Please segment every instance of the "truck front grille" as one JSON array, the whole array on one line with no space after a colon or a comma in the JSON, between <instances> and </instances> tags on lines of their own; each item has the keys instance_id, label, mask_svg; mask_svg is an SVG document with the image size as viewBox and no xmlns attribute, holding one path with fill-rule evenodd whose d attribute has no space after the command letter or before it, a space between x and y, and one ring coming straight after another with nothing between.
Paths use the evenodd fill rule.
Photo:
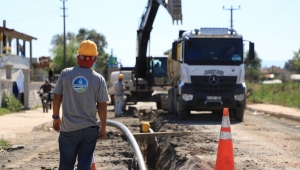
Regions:
<instances>
[{"instance_id":1,"label":"truck front grille","mask_svg":"<svg viewBox=\"0 0 300 170\"><path fill-rule=\"evenodd\" d=\"M219 82L215 85L211 85L209 81L210 76L191 76L191 81L193 85L194 90L197 92L204 93L208 95L219 95L233 92L234 89L236 85L237 77L235 76L218 76L218 78Z\"/></svg>"}]
</instances>

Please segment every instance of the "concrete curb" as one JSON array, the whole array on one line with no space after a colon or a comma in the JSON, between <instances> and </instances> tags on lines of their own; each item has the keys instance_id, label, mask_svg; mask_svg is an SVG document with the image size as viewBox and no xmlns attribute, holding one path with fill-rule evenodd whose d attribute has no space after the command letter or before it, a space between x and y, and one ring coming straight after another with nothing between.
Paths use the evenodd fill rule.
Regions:
<instances>
[{"instance_id":1,"label":"concrete curb","mask_svg":"<svg viewBox=\"0 0 300 170\"><path fill-rule=\"evenodd\" d=\"M246 108L244 109L251 111L264 112L266 114L272 115L272 116L280 118L285 118L296 121L300 121L300 117L298 116L291 115L282 113L283 112L278 113L280 112L275 112L263 110L259 109L251 108L251 106L246 106Z\"/></svg>"}]
</instances>

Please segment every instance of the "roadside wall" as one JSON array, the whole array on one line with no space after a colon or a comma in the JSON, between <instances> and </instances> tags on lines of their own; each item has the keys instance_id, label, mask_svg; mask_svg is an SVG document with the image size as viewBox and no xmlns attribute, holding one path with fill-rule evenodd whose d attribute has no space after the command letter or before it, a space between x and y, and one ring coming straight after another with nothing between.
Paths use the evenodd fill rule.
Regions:
<instances>
[{"instance_id":1,"label":"roadside wall","mask_svg":"<svg viewBox=\"0 0 300 170\"><path fill-rule=\"evenodd\" d=\"M30 82L29 87L29 107L31 108L35 107L39 105L40 106L42 105L41 102L39 95L37 92L41 86L42 84L43 86L44 82Z\"/></svg>"},{"instance_id":2,"label":"roadside wall","mask_svg":"<svg viewBox=\"0 0 300 170\"><path fill-rule=\"evenodd\" d=\"M0 79L0 107L2 107L2 104L3 92L7 92L8 94L12 94L13 81L12 80Z\"/></svg>"},{"instance_id":3,"label":"roadside wall","mask_svg":"<svg viewBox=\"0 0 300 170\"><path fill-rule=\"evenodd\" d=\"M32 108L33 108L39 105L40 107L41 105L41 101L38 93L37 92L41 85L45 83L43 82L30 82L29 87L29 107ZM2 103L3 93L5 91L9 93L10 94L12 94L13 81L12 80L2 79L0 81L0 107L2 107Z\"/></svg>"}]
</instances>

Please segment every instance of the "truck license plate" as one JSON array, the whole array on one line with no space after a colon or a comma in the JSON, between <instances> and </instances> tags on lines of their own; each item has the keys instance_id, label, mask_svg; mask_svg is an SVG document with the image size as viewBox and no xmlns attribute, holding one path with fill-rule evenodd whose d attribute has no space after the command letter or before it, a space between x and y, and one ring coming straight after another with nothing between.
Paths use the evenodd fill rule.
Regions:
<instances>
[{"instance_id":1,"label":"truck license plate","mask_svg":"<svg viewBox=\"0 0 300 170\"><path fill-rule=\"evenodd\" d=\"M206 96L207 100L221 100L221 96L207 96L207 98Z\"/></svg>"}]
</instances>

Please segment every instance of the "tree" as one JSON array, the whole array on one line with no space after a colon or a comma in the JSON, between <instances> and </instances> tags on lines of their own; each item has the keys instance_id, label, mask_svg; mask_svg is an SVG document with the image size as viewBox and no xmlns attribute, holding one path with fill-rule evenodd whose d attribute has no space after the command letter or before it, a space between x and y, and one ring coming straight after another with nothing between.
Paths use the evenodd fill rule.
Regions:
<instances>
[{"instance_id":1,"label":"tree","mask_svg":"<svg viewBox=\"0 0 300 170\"><path fill-rule=\"evenodd\" d=\"M73 39L66 43L66 67L72 67L76 65L77 65L77 56L78 44L76 40L77 39ZM55 73L59 73L64 69L63 62L64 53L63 52L63 44L58 44L51 49L51 51L54 55L53 62L53 69Z\"/></svg>"},{"instance_id":2,"label":"tree","mask_svg":"<svg viewBox=\"0 0 300 170\"><path fill-rule=\"evenodd\" d=\"M298 73L300 73L300 47L299 49L296 53L295 51L294 54L293 59L286 62L284 68L290 71L294 71Z\"/></svg>"},{"instance_id":3,"label":"tree","mask_svg":"<svg viewBox=\"0 0 300 170\"><path fill-rule=\"evenodd\" d=\"M255 51L255 56L254 60L250 61L249 58L249 50L246 54L245 61L244 60L245 66L245 73L246 75L250 75L256 77L256 78L259 77L259 76L261 72L261 60L258 56L256 52Z\"/></svg>"},{"instance_id":4,"label":"tree","mask_svg":"<svg viewBox=\"0 0 300 170\"><path fill-rule=\"evenodd\" d=\"M99 53L99 56L101 56L105 53L104 50L107 46L107 43L104 35L101 34L96 32L95 30L90 30L90 31L86 29L82 28L81 28L76 36L77 40L80 42L88 39L94 41L97 45L97 49Z\"/></svg>"},{"instance_id":5,"label":"tree","mask_svg":"<svg viewBox=\"0 0 300 170\"><path fill-rule=\"evenodd\" d=\"M95 71L99 73L100 72L102 72L104 77L107 78L106 74L107 75L108 64L108 60L109 54L105 53L100 57L98 57L98 59L96 61L96 66Z\"/></svg>"},{"instance_id":6,"label":"tree","mask_svg":"<svg viewBox=\"0 0 300 170\"><path fill-rule=\"evenodd\" d=\"M166 51L165 50L164 55L169 55L171 53L172 49L170 49Z\"/></svg>"},{"instance_id":7,"label":"tree","mask_svg":"<svg viewBox=\"0 0 300 170\"><path fill-rule=\"evenodd\" d=\"M289 60L285 63L284 68L285 69L289 71L295 71L296 69L294 63L294 61L293 60Z\"/></svg>"},{"instance_id":8,"label":"tree","mask_svg":"<svg viewBox=\"0 0 300 170\"><path fill-rule=\"evenodd\" d=\"M99 52L96 62L96 66L95 71L99 72L101 71L105 72L107 68L107 58L108 54L105 53L104 49L106 48L107 44L106 40L104 35L98 33L94 30L89 30L82 28L81 28L78 33L77 35L73 33L68 32L66 36L66 67L71 67L77 65L77 51L80 44L83 40L87 40L88 39L93 41L96 43L98 52ZM53 56L53 66L54 72L58 73L62 71L64 69L63 66L63 34L59 35L59 34L55 35L54 35L51 41L51 45L53 45L52 49L50 51L52 52Z\"/></svg>"}]
</instances>

